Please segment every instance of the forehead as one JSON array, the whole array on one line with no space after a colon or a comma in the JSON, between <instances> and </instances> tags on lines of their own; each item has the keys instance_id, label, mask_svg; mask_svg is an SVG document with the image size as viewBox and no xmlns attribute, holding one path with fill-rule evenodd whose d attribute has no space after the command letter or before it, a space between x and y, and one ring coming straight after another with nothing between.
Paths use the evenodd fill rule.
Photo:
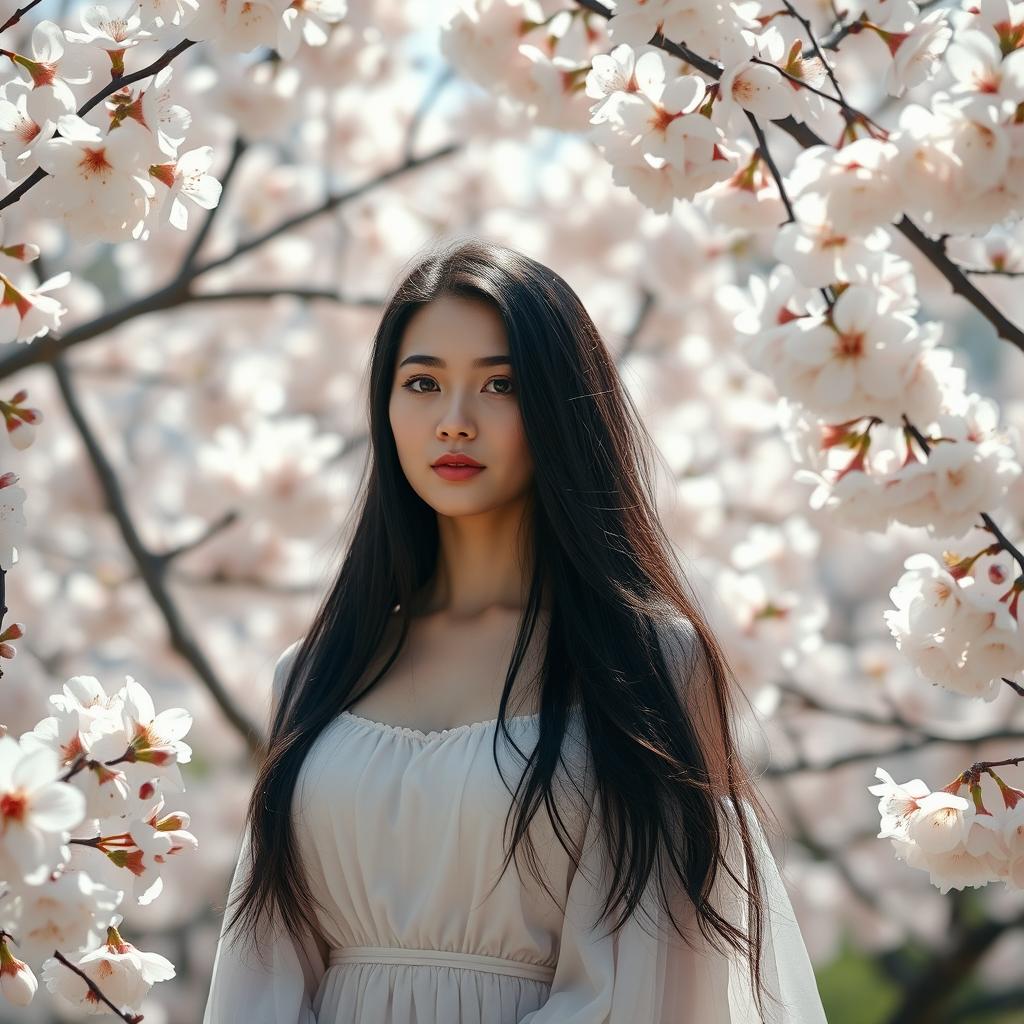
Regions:
<instances>
[{"instance_id":1,"label":"forehead","mask_svg":"<svg viewBox=\"0 0 1024 1024\"><path fill-rule=\"evenodd\" d=\"M421 307L412 315L407 323L399 350L399 359L413 352L439 356L447 362L469 361L474 356L508 353L507 335L499 313L492 305L482 300L444 295Z\"/></svg>"}]
</instances>

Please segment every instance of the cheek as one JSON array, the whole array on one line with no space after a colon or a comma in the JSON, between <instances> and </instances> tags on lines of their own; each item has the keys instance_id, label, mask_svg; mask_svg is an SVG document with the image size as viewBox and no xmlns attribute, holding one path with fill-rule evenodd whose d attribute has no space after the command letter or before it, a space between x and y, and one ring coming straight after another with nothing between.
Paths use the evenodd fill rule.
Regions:
<instances>
[{"instance_id":1,"label":"cheek","mask_svg":"<svg viewBox=\"0 0 1024 1024\"><path fill-rule=\"evenodd\" d=\"M504 454L511 466L522 467L522 473L528 473L531 469L531 457L521 417L517 410L509 419L503 432L503 446Z\"/></svg>"},{"instance_id":2,"label":"cheek","mask_svg":"<svg viewBox=\"0 0 1024 1024\"><path fill-rule=\"evenodd\" d=\"M395 398L391 402L389 409L390 422L396 443L400 447L405 442L410 441L416 430L415 414L408 405L399 398Z\"/></svg>"}]
</instances>

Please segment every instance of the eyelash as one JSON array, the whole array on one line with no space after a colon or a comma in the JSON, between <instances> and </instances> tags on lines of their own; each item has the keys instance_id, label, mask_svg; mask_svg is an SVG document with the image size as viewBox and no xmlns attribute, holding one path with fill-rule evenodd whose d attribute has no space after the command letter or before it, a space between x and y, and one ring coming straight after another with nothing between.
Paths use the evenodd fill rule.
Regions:
<instances>
[{"instance_id":1,"label":"eyelash","mask_svg":"<svg viewBox=\"0 0 1024 1024\"><path fill-rule=\"evenodd\" d=\"M400 386L414 394L425 394L430 392L419 391L412 388L411 385L420 380L428 380L433 381L433 378L425 375L417 375L407 380ZM514 384L511 377L505 376L491 377L486 383L498 380L504 380L509 382L512 387L509 391L493 393L504 396L513 394L515 393Z\"/></svg>"}]
</instances>

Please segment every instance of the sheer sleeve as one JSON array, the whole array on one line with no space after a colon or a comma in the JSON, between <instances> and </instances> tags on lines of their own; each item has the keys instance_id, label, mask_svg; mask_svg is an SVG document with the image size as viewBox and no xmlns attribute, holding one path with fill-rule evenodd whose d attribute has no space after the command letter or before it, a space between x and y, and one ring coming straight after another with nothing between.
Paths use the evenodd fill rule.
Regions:
<instances>
[{"instance_id":1,"label":"sheer sleeve","mask_svg":"<svg viewBox=\"0 0 1024 1024\"><path fill-rule=\"evenodd\" d=\"M297 943L278 922L274 932L260 937L265 963L261 963L258 950L251 950L240 940L236 946L237 930L225 940L223 922L214 961L210 989L202 1024L237 1024L240 1020L250 1024L317 1024L313 1003L322 975L325 974L329 952L326 944L320 936L306 935ZM271 716L279 700L296 642L282 653L274 668ZM247 873L250 854L248 830L243 836L228 896L229 904Z\"/></svg>"},{"instance_id":2,"label":"sheer sleeve","mask_svg":"<svg viewBox=\"0 0 1024 1024\"><path fill-rule=\"evenodd\" d=\"M736 952L727 957L714 949L700 933L693 904L672 877L666 881L674 915L691 939L695 948L687 946L659 905L656 879L653 875L644 898L645 915L639 907L616 935L604 936L617 915L599 920L605 892L610 891L613 871L607 851L599 802L592 798L580 863L570 883L557 963L548 999L542 1007L525 1015L518 1024L826 1024L812 966L783 881L765 835L749 804L741 804L754 844L755 863L767 905L761 959L762 977L767 991L763 1019L757 1012L745 957ZM724 782L715 767L725 763L724 739L710 691L711 680L707 659L691 620L680 618L658 636L668 669L674 673L691 719L707 745L712 784L723 794ZM716 911L747 935L748 931L746 896L720 866L711 898ZM719 796L726 833L725 858L734 873L747 884L747 870L734 805L726 795Z\"/></svg>"},{"instance_id":3,"label":"sheer sleeve","mask_svg":"<svg viewBox=\"0 0 1024 1024\"><path fill-rule=\"evenodd\" d=\"M644 900L652 919L635 912L616 935L604 935L611 923L599 921L602 903L611 881L611 868L600 833L601 817L596 807L590 814L581 861L571 881L556 967L549 996L543 1006L521 1018L519 1024L827 1024L812 967L781 876L758 821L743 807L749 823L768 910L761 959L762 974L768 994L780 1002L766 998L764 1019L758 1015L745 959L738 953L726 958L707 943L697 928L693 905L684 894L672 905L676 918L693 938L695 949L688 948L656 902L656 884L652 881ZM715 908L734 924L747 932L745 899L733 880L720 869L712 898ZM722 801L732 828L725 856L737 875L746 880L742 847L731 802Z\"/></svg>"}]
</instances>

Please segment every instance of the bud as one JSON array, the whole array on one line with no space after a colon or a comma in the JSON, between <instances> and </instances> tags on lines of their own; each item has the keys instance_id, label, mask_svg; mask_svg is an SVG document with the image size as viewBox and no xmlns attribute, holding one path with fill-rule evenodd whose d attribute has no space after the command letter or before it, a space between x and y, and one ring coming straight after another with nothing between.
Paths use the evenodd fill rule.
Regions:
<instances>
[{"instance_id":1,"label":"bud","mask_svg":"<svg viewBox=\"0 0 1024 1024\"><path fill-rule=\"evenodd\" d=\"M13 956L5 939L0 944L0 991L10 1003L16 1006L26 1006L32 1001L38 986L38 981L31 969L26 963Z\"/></svg>"}]
</instances>

